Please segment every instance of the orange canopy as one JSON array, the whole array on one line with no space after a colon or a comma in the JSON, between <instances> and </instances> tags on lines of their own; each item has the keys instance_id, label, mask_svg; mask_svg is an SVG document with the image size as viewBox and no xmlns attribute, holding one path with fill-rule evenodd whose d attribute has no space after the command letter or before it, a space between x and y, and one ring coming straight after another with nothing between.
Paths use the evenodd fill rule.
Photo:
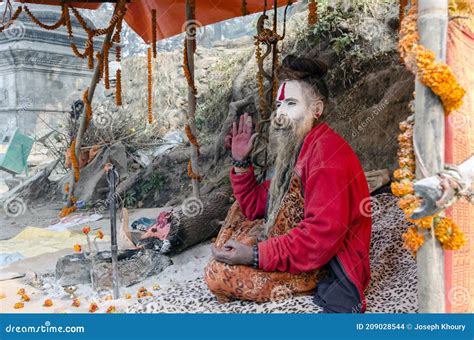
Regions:
<instances>
[{"instance_id":1,"label":"orange canopy","mask_svg":"<svg viewBox=\"0 0 474 340\"><path fill-rule=\"evenodd\" d=\"M182 32L185 30L185 0L131 0L129 4L125 19L127 23L137 34L141 36L146 43L150 43L152 38L151 17L151 9L156 9L157 13L157 37L159 40L173 36ZM237 17L242 16L242 0L195 0L196 8L196 26L202 26ZM264 0L247 0L247 14L256 13L264 10ZM101 5L100 3L80 2L74 2L70 4L80 8L97 9ZM62 1L38 0L25 1L25 2L52 5L60 5ZM287 0L277 0L278 6L285 6L289 1ZM272 0L267 0L268 6L267 10L271 9L273 2Z\"/></svg>"}]
</instances>

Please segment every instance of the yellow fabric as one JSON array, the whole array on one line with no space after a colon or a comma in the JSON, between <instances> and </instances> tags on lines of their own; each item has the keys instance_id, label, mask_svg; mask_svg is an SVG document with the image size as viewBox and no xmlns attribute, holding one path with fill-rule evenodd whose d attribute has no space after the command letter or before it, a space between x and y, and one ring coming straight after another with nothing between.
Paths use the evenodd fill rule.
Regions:
<instances>
[{"instance_id":1,"label":"yellow fabric","mask_svg":"<svg viewBox=\"0 0 474 340\"><path fill-rule=\"evenodd\" d=\"M86 250L87 241L85 235L81 233L68 230L62 231L53 231L41 228L31 227L27 227L16 236L8 240L0 241L0 252L10 253L13 252L18 252L27 257L31 257L68 248L73 252L73 245L77 243L83 245L83 249ZM95 232L91 230L91 240L93 239ZM108 240L108 237L104 237L101 242Z\"/></svg>"}]
</instances>

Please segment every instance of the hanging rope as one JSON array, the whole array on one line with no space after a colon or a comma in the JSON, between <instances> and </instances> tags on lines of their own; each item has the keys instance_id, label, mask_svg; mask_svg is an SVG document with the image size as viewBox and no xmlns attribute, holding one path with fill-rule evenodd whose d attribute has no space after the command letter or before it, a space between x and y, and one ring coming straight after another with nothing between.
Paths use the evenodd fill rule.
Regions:
<instances>
[{"instance_id":1,"label":"hanging rope","mask_svg":"<svg viewBox=\"0 0 474 340\"><path fill-rule=\"evenodd\" d=\"M315 0L309 0L308 7L308 25L310 25L311 26L316 24L318 19L317 12L317 1Z\"/></svg>"},{"instance_id":2,"label":"hanging rope","mask_svg":"<svg viewBox=\"0 0 474 340\"><path fill-rule=\"evenodd\" d=\"M121 70L119 69L117 69L116 74L116 104L117 106L121 106L122 104L122 97L121 78Z\"/></svg>"},{"instance_id":3,"label":"hanging rope","mask_svg":"<svg viewBox=\"0 0 474 340\"><path fill-rule=\"evenodd\" d=\"M148 124L152 124L153 120L152 107L152 98L153 100L152 91L153 70L152 67L152 49L153 48L149 47L147 52L147 59L148 79L148 89L147 87L148 93L147 103L148 105Z\"/></svg>"},{"instance_id":4,"label":"hanging rope","mask_svg":"<svg viewBox=\"0 0 474 340\"><path fill-rule=\"evenodd\" d=\"M242 0L241 8L242 16L244 16L248 15L247 2L246 0Z\"/></svg>"},{"instance_id":5,"label":"hanging rope","mask_svg":"<svg viewBox=\"0 0 474 340\"><path fill-rule=\"evenodd\" d=\"M153 58L155 58L156 60L157 54L157 24L156 19L157 21L156 14L156 9L152 9L151 13L152 15L152 40Z\"/></svg>"},{"instance_id":6,"label":"hanging rope","mask_svg":"<svg viewBox=\"0 0 474 340\"><path fill-rule=\"evenodd\" d=\"M85 129L87 130L88 127L92 118L92 108L91 104L89 100L89 88L87 88L84 93L83 96L83 101L85 105L86 118Z\"/></svg>"},{"instance_id":7,"label":"hanging rope","mask_svg":"<svg viewBox=\"0 0 474 340\"><path fill-rule=\"evenodd\" d=\"M18 7L13 15L8 21L6 24L0 27L0 33L1 33L11 25L13 24L13 23L18 17L22 11L22 6Z\"/></svg>"}]
</instances>

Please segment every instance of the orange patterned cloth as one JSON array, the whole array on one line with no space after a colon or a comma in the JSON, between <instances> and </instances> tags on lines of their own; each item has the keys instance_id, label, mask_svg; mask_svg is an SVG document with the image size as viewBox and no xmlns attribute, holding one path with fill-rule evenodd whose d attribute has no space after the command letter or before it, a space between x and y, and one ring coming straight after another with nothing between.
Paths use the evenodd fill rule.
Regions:
<instances>
[{"instance_id":1,"label":"orange patterned cloth","mask_svg":"<svg viewBox=\"0 0 474 340\"><path fill-rule=\"evenodd\" d=\"M233 298L261 302L283 299L298 295L311 293L316 287L319 271L296 274L292 274L284 272L267 272L244 265L230 265L212 259L205 269L205 280L209 288L221 303L229 301ZM264 223L263 218L251 221L244 216L237 201L231 207L215 242L216 248L221 248L230 238L248 245L254 245ZM301 180L293 174L290 187L282 202L275 224L271 229L269 237L279 236L287 233L303 219L304 201Z\"/></svg>"},{"instance_id":2,"label":"orange patterned cloth","mask_svg":"<svg viewBox=\"0 0 474 340\"><path fill-rule=\"evenodd\" d=\"M474 19L473 15L474 1L456 1L450 0L450 17L462 16L449 22L448 28L447 63L451 68L459 82L466 90L462 106L447 117L445 122L446 134L445 162L449 164L460 164L470 157L474 152L474 59L466 56L474 55ZM445 273L446 313L474 313L474 223L474 206L469 204L464 200L460 200L447 211L448 215L457 223L466 236L468 244L458 251L445 251Z\"/></svg>"}]
</instances>

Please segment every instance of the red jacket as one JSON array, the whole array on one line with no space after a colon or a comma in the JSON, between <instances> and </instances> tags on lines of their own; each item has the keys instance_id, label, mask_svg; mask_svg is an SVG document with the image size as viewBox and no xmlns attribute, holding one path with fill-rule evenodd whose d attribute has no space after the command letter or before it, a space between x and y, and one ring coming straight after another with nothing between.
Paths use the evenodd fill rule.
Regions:
<instances>
[{"instance_id":1,"label":"red jacket","mask_svg":"<svg viewBox=\"0 0 474 340\"><path fill-rule=\"evenodd\" d=\"M370 199L368 187L364 172L356 155L348 143L325 123L321 123L313 128L305 138L294 170L301 177L304 197L304 219L286 235L271 238L258 244L259 256L259 267L266 271L278 271L296 273L311 271L319 269L335 256L337 256L347 276L358 289L361 299L361 313L366 309L364 290L368 285L370 276L369 252L371 232ZM258 185L252 167L247 173L239 175L232 170L230 176L235 196L245 216L251 220L265 217L269 180Z\"/></svg>"}]
</instances>

